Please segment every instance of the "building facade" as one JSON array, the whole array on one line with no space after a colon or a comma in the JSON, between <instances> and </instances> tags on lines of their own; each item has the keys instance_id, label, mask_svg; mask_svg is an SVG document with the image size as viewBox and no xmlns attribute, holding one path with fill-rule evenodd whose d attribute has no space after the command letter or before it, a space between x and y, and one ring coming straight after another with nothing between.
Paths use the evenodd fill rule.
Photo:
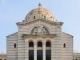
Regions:
<instances>
[{"instance_id":1,"label":"building facade","mask_svg":"<svg viewBox=\"0 0 80 60\"><path fill-rule=\"evenodd\" d=\"M16 23L18 28L18 32L12 34L8 36L7 37L7 55L6 59L9 60L73 60L73 36L64 32L62 32L62 28L63 22L61 22L57 21L52 13L48 10L44 8L42 8L42 6L39 2L38 8L36 8L32 10L26 15L25 19L21 22Z\"/></svg>"},{"instance_id":2,"label":"building facade","mask_svg":"<svg viewBox=\"0 0 80 60\"><path fill-rule=\"evenodd\" d=\"M7 58L6 54L0 54L0 60L6 60L6 56Z\"/></svg>"},{"instance_id":3,"label":"building facade","mask_svg":"<svg viewBox=\"0 0 80 60\"><path fill-rule=\"evenodd\" d=\"M73 53L73 60L80 60L80 53ZM7 55L5 54L0 54L0 60L6 60L7 59Z\"/></svg>"}]
</instances>

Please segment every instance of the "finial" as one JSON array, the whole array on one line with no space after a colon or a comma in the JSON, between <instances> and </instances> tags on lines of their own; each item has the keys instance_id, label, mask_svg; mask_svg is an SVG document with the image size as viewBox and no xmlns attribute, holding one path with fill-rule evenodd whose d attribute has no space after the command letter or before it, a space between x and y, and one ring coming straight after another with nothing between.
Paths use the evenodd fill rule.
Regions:
<instances>
[{"instance_id":1,"label":"finial","mask_svg":"<svg viewBox=\"0 0 80 60\"><path fill-rule=\"evenodd\" d=\"M42 7L42 4L40 3L37 5L40 7Z\"/></svg>"}]
</instances>

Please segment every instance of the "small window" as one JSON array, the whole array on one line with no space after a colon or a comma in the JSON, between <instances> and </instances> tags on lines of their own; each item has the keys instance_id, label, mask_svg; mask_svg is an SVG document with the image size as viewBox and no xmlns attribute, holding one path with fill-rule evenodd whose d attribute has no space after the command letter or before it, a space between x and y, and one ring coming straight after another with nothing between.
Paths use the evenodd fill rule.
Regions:
<instances>
[{"instance_id":1,"label":"small window","mask_svg":"<svg viewBox=\"0 0 80 60\"><path fill-rule=\"evenodd\" d=\"M63 47L66 48L66 44L64 42Z\"/></svg>"},{"instance_id":2,"label":"small window","mask_svg":"<svg viewBox=\"0 0 80 60\"><path fill-rule=\"evenodd\" d=\"M46 43L46 47L51 47L51 44L48 40Z\"/></svg>"},{"instance_id":3,"label":"small window","mask_svg":"<svg viewBox=\"0 0 80 60\"><path fill-rule=\"evenodd\" d=\"M34 18L35 20L35 15Z\"/></svg>"},{"instance_id":4,"label":"small window","mask_svg":"<svg viewBox=\"0 0 80 60\"><path fill-rule=\"evenodd\" d=\"M38 42L38 47L42 47L42 42Z\"/></svg>"},{"instance_id":5,"label":"small window","mask_svg":"<svg viewBox=\"0 0 80 60\"><path fill-rule=\"evenodd\" d=\"M14 45L14 48L16 48L16 42Z\"/></svg>"},{"instance_id":6,"label":"small window","mask_svg":"<svg viewBox=\"0 0 80 60\"><path fill-rule=\"evenodd\" d=\"M29 43L29 47L33 47L34 45L32 41L30 42Z\"/></svg>"}]
</instances>

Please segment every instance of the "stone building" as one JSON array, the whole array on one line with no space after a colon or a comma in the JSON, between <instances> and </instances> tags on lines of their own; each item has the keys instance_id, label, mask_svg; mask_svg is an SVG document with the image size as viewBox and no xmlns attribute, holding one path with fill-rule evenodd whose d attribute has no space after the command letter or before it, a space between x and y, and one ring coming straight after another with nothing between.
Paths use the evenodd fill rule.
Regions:
<instances>
[{"instance_id":1,"label":"stone building","mask_svg":"<svg viewBox=\"0 0 80 60\"><path fill-rule=\"evenodd\" d=\"M80 53L73 53L73 60L80 60ZM7 55L5 54L0 54L0 60L6 60L7 58L6 59Z\"/></svg>"},{"instance_id":2,"label":"stone building","mask_svg":"<svg viewBox=\"0 0 80 60\"><path fill-rule=\"evenodd\" d=\"M0 54L0 60L6 60L6 56L7 58L6 54Z\"/></svg>"},{"instance_id":3,"label":"stone building","mask_svg":"<svg viewBox=\"0 0 80 60\"><path fill-rule=\"evenodd\" d=\"M16 23L18 28L18 32L16 32L8 36L7 37L7 54L6 59L9 60L73 60L73 36L64 32L62 32L62 28L63 22L59 22L50 11L44 8L42 8L42 6L39 2L38 8L36 8L32 10L26 15L25 19L21 22Z\"/></svg>"}]
</instances>

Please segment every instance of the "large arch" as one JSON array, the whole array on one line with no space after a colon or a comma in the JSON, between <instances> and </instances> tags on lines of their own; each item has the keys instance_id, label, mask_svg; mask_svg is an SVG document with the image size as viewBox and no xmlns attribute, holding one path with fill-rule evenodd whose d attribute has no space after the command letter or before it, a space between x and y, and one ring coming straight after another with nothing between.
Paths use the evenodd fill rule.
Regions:
<instances>
[{"instance_id":1,"label":"large arch","mask_svg":"<svg viewBox=\"0 0 80 60\"><path fill-rule=\"evenodd\" d=\"M32 32L35 32L33 31L37 29L38 31L38 33L40 29L45 30L47 33L42 33L45 34L49 34L49 27L43 24L41 25L42 24L38 25L34 25L30 30L30 34L35 34ZM41 28L39 29L37 28ZM43 32L43 31L42 30L42 32ZM39 34L40 34L41 33L39 33Z\"/></svg>"},{"instance_id":2,"label":"large arch","mask_svg":"<svg viewBox=\"0 0 80 60\"><path fill-rule=\"evenodd\" d=\"M43 26L39 25L41 26L37 26L32 29L30 34L49 34L49 32L47 28Z\"/></svg>"}]
</instances>

